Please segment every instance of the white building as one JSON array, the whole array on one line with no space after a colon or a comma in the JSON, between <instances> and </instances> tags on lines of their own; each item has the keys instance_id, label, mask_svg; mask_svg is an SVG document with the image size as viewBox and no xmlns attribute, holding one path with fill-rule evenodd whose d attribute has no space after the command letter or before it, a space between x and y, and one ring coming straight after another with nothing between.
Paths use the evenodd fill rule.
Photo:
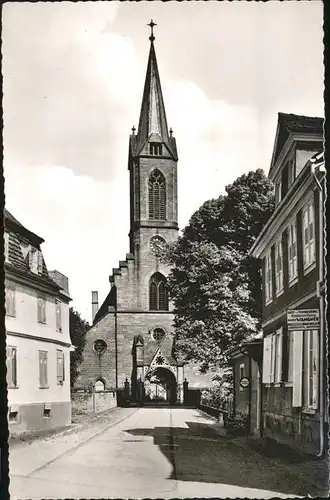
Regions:
<instances>
[{"instance_id":1,"label":"white building","mask_svg":"<svg viewBox=\"0 0 330 500\"><path fill-rule=\"evenodd\" d=\"M10 435L27 432L64 426L71 423L70 374L70 357L71 343L69 331L69 306L68 279L57 271L48 272L40 247L44 240L24 227L6 209L4 213L5 237L6 341L7 349L7 377Z\"/></svg>"}]
</instances>

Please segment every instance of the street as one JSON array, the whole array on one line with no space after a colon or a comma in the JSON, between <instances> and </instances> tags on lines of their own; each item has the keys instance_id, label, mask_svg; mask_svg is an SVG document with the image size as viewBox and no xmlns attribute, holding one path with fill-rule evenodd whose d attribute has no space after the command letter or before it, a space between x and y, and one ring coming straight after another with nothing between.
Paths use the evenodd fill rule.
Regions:
<instances>
[{"instance_id":1,"label":"street","mask_svg":"<svg viewBox=\"0 0 330 500\"><path fill-rule=\"evenodd\" d=\"M11 446L10 455L11 482L10 489L12 498L51 498L144 497L181 498L204 497L239 497L262 498L296 496L306 491L299 478L300 487L298 492L294 478L287 469L251 450L247 450L234 444L226 437L215 432L217 425L215 420L194 409L169 408L121 408L109 413L106 418L76 431L66 432L50 437L32 441L15 443Z\"/></svg>"}]
</instances>

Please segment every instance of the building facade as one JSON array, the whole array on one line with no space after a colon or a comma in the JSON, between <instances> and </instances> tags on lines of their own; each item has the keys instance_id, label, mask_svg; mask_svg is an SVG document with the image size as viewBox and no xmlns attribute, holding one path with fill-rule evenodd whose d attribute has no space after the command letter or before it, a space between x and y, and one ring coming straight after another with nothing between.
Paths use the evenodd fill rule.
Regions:
<instances>
[{"instance_id":1,"label":"building facade","mask_svg":"<svg viewBox=\"0 0 330 500\"><path fill-rule=\"evenodd\" d=\"M233 411L234 417L240 416L245 418L246 426L247 431L251 434L260 435L260 424L261 392L262 352L263 346L262 333L259 333L253 337L242 341L240 345L230 348L225 353L229 364L232 368L233 372Z\"/></svg>"},{"instance_id":2,"label":"building facade","mask_svg":"<svg viewBox=\"0 0 330 500\"><path fill-rule=\"evenodd\" d=\"M131 400L140 401L159 397L171 402L182 401L184 377L188 378L191 387L198 385L203 389L206 377L200 376L193 367L186 367L173 356L173 315L167 289L167 276L170 270L162 258L165 247L177 238L178 228L177 164L178 158L176 143L172 130L168 128L154 45L154 39L152 35L138 128L136 134L134 127L130 136L128 163L130 190L130 222L129 243L130 251L110 276L111 289L103 304L99 308L97 292L93 292L93 325L87 333L84 358L75 387L91 387L97 385L98 389L127 389Z\"/></svg>"},{"instance_id":3,"label":"building facade","mask_svg":"<svg viewBox=\"0 0 330 500\"><path fill-rule=\"evenodd\" d=\"M323 123L323 119L279 113L275 143L269 175L275 186L275 210L251 249L251 256L261 259L263 272L263 362L262 379L261 422L263 434L313 453L324 452L327 420L324 301L324 206ZM291 319L292 315L298 318L295 325Z\"/></svg>"},{"instance_id":4,"label":"building facade","mask_svg":"<svg viewBox=\"0 0 330 500\"><path fill-rule=\"evenodd\" d=\"M13 435L21 433L64 426L71 423L70 376L70 354L71 344L69 330L69 306L68 279L57 271L48 272L40 246L44 240L27 229L5 209L4 215L5 235L5 270L6 318L7 380L9 413L8 415L10 434Z\"/></svg>"}]
</instances>

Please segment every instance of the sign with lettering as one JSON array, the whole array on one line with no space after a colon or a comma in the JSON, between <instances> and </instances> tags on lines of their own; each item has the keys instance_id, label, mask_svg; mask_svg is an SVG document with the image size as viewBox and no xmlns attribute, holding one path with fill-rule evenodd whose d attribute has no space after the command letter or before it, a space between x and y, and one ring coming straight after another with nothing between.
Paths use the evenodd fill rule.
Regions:
<instances>
[{"instance_id":1,"label":"sign with lettering","mask_svg":"<svg viewBox=\"0 0 330 500\"><path fill-rule=\"evenodd\" d=\"M300 309L298 310L287 310L287 320L288 330L310 330L319 328L319 309Z\"/></svg>"},{"instance_id":2,"label":"sign with lettering","mask_svg":"<svg viewBox=\"0 0 330 500\"><path fill-rule=\"evenodd\" d=\"M244 377L243 376L240 380L240 385L242 388L246 388L248 387L250 382L249 379L250 378Z\"/></svg>"}]
</instances>

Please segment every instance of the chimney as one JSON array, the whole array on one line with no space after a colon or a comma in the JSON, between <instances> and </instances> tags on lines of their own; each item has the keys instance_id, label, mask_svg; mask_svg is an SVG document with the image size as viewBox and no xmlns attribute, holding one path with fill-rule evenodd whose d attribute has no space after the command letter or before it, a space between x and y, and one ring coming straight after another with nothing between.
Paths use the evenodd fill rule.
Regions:
<instances>
[{"instance_id":1,"label":"chimney","mask_svg":"<svg viewBox=\"0 0 330 500\"><path fill-rule=\"evenodd\" d=\"M94 319L99 307L98 304L98 292L96 291L92 291L92 322L94 322Z\"/></svg>"}]
</instances>

